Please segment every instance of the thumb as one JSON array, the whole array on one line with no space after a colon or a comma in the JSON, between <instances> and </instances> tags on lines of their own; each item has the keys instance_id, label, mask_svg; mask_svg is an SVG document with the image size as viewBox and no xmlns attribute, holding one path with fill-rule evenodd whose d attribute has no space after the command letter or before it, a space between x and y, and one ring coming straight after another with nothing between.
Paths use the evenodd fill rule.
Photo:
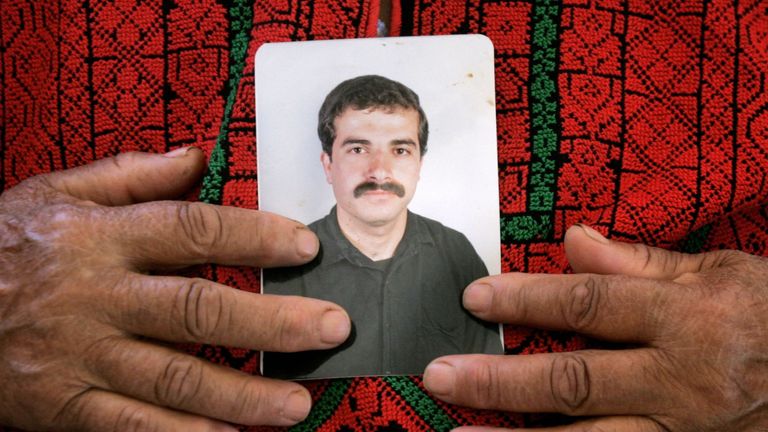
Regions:
<instances>
[{"instance_id":1,"label":"thumb","mask_svg":"<svg viewBox=\"0 0 768 432\"><path fill-rule=\"evenodd\" d=\"M565 250L567 258L576 273L618 274L655 279L674 279L685 273L699 272L715 264L712 253L698 254L693 255L670 251L641 244L627 243L608 240L595 230L585 225L578 224L569 228L565 235Z\"/></svg>"},{"instance_id":2,"label":"thumb","mask_svg":"<svg viewBox=\"0 0 768 432\"><path fill-rule=\"evenodd\" d=\"M79 167L46 175L45 179L55 190L82 200L89 200L104 205L124 205L161 199L175 198L187 191L198 181L205 167L204 154L200 149L194 147L178 148L164 155L134 152L120 154Z\"/></svg>"}]
</instances>

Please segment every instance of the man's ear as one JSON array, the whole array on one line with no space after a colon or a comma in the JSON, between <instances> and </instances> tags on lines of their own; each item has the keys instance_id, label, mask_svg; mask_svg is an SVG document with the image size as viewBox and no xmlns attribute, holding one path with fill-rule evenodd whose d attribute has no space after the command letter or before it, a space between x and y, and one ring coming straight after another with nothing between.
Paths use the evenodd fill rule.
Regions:
<instances>
[{"instance_id":1,"label":"man's ear","mask_svg":"<svg viewBox=\"0 0 768 432\"><path fill-rule=\"evenodd\" d=\"M326 178L327 184L332 184L332 181L330 173L331 171L331 165L332 161L330 155L322 150L320 159L323 166L323 168Z\"/></svg>"}]
</instances>

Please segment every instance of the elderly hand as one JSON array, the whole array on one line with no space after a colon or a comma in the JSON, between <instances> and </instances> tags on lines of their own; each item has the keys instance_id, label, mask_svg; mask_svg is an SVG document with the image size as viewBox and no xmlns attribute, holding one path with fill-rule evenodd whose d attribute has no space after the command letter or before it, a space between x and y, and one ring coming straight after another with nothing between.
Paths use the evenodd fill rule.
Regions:
<instances>
[{"instance_id":1,"label":"elderly hand","mask_svg":"<svg viewBox=\"0 0 768 432\"><path fill-rule=\"evenodd\" d=\"M133 153L102 160L87 166L28 179L0 195L0 424L35 430L236 430L225 423L290 425L306 417L312 400L307 390L297 384L250 376L176 351L157 341L196 342L256 349L291 351L332 348L347 338L351 326L345 311L331 303L303 298L260 295L237 290L202 279L147 275L146 270L167 269L207 262L260 266L293 265L310 261L319 250L315 235L299 223L268 213L194 203L155 200L174 197L191 188L205 169L202 151L190 147L163 155Z\"/></svg>"},{"instance_id":2,"label":"elderly hand","mask_svg":"<svg viewBox=\"0 0 768 432\"><path fill-rule=\"evenodd\" d=\"M592 418L569 425L545 430L566 432L589 431L644 432L671 431L768 431L768 259L727 250L690 256L635 244L608 241L591 228L576 226L567 231L565 242L566 254L577 275L506 274L478 280L465 290L464 305L482 319L556 330L574 331L602 340L630 343L631 347L619 350L596 350L524 356L449 356L435 360L425 370L424 385L437 396L447 401L468 406L523 412L556 412Z\"/></svg>"}]
</instances>

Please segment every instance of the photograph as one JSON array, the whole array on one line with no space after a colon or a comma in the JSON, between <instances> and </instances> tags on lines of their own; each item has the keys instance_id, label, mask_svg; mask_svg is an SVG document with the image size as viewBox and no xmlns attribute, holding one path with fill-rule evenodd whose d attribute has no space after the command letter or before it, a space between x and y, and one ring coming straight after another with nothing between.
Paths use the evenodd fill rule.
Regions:
<instances>
[{"instance_id":1,"label":"photograph","mask_svg":"<svg viewBox=\"0 0 768 432\"><path fill-rule=\"evenodd\" d=\"M351 335L342 345L330 350L289 353L263 352L260 365L264 376L294 380L361 376L420 375L429 362L442 355L474 353L503 354L503 336L500 324L484 322L462 308L462 292L474 280L501 272L493 46L488 38L480 35L464 35L273 43L265 44L256 52L255 66L257 154L260 210L281 214L306 224L317 236L321 246L316 258L303 266L262 270L262 294L314 297L343 306L352 321Z\"/></svg>"}]
</instances>

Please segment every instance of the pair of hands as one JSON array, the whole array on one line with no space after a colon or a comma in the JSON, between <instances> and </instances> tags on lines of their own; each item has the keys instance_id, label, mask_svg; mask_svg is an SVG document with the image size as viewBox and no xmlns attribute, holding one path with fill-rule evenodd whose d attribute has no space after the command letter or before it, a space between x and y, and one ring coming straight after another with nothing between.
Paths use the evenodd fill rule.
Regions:
<instances>
[{"instance_id":1,"label":"pair of hands","mask_svg":"<svg viewBox=\"0 0 768 432\"><path fill-rule=\"evenodd\" d=\"M330 348L346 340L351 328L347 314L336 305L314 299L251 294L201 279L146 275L147 271L211 262L234 265L269 266L297 265L311 260L319 249L316 237L301 224L268 213L196 203L157 201L178 196L196 184L205 166L202 152L196 149L181 149L166 155L124 154L83 167L28 179L0 196L0 383L0 423L28 429L96 430L236 430L226 423L288 425L301 421L310 412L311 396L301 385L243 374L175 351L155 341L207 343L260 350L293 351ZM434 395L447 401L475 407L528 412L557 412L593 418L553 430L657 431L764 430L768 425L768 264L765 259L729 251L691 256L606 240L587 227L572 227L566 235L566 253L577 275L506 274L482 279L465 290L464 303L468 310L486 320L578 332L602 339L636 344L631 349L522 356L450 356L435 360L425 371L424 384Z\"/></svg>"}]
</instances>

